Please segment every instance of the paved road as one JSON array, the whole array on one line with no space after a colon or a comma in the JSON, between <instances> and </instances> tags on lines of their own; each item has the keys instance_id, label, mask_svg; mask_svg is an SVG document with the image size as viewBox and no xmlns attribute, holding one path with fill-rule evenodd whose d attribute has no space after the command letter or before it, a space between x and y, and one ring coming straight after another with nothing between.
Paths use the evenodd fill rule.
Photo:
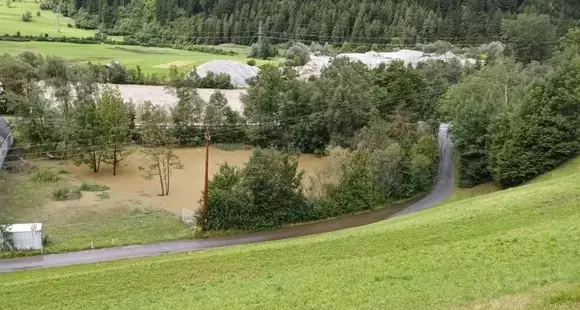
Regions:
<instances>
[{"instance_id":1,"label":"paved road","mask_svg":"<svg viewBox=\"0 0 580 310\"><path fill-rule=\"evenodd\" d=\"M431 193L422 199L395 206L391 208L349 216L344 218L285 228L273 231L251 233L226 237L197 240L188 240L142 245L127 246L94 250L20 258L7 260L0 260L0 272L5 272L29 269L45 268L78 264L101 262L122 259L152 256L167 253L189 252L204 249L284 239L333 231L369 224L402 215L418 211L438 205L450 196L454 187L453 145L447 135L447 125L441 125L439 136L441 155L438 179Z\"/></svg>"}]
</instances>

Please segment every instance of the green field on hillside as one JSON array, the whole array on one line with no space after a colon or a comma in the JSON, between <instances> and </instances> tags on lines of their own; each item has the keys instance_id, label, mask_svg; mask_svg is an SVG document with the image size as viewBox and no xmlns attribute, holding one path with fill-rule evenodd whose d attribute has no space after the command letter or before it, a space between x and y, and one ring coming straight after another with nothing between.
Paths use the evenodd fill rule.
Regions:
<instances>
[{"instance_id":1,"label":"green field on hillside","mask_svg":"<svg viewBox=\"0 0 580 310\"><path fill-rule=\"evenodd\" d=\"M580 304L580 177L575 164L568 164L553 173L551 178L517 188L461 200L422 212L363 227L298 239L191 253L42 270L0 274L1 308L10 309L289 309L578 309Z\"/></svg>"},{"instance_id":2,"label":"green field on hillside","mask_svg":"<svg viewBox=\"0 0 580 310\"><path fill-rule=\"evenodd\" d=\"M0 42L0 54L8 53L13 55L26 51L30 51L44 55L54 55L65 58L74 62L85 62L90 61L94 63L108 63L113 60L121 61L128 68L135 68L138 64L145 73L152 73L163 74L167 73L170 66L174 65L184 71L212 60L233 60L245 63L248 61L247 54L243 54L244 48L237 46L225 46L224 49L232 49L240 54L233 56L220 55L167 48L163 48L132 46L122 46L103 44L80 44L49 42ZM257 64L260 65L270 61L256 60ZM250 48L245 47L245 51L248 52Z\"/></svg>"},{"instance_id":3,"label":"green field on hillside","mask_svg":"<svg viewBox=\"0 0 580 310\"><path fill-rule=\"evenodd\" d=\"M51 11L47 10L40 10L40 2L35 2L31 0L25 1L12 1L10 7L6 7L6 1L0 2L0 35L8 34L13 35L19 31L22 35L33 35L35 36L47 34L52 37L64 36L71 37L92 37L96 31L92 30L85 30L67 27L67 24L74 25L74 20L60 15L58 20L60 27L57 26L57 15ZM22 15L27 11L31 12L33 21L27 22L22 21ZM41 13L41 16L36 16L37 11ZM60 33L58 30L60 28Z\"/></svg>"}]
</instances>

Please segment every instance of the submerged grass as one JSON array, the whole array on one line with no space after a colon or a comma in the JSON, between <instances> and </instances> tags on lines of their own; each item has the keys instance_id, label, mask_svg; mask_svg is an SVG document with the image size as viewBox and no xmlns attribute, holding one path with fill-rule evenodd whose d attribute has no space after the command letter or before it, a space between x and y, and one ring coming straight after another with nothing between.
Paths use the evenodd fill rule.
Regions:
<instances>
[{"instance_id":1,"label":"submerged grass","mask_svg":"<svg viewBox=\"0 0 580 310\"><path fill-rule=\"evenodd\" d=\"M422 212L367 226L305 238L189 253L41 270L0 274L1 308L12 309L327 309L580 309L580 192L580 173L561 173L559 177L499 192L450 203Z\"/></svg>"}]
</instances>

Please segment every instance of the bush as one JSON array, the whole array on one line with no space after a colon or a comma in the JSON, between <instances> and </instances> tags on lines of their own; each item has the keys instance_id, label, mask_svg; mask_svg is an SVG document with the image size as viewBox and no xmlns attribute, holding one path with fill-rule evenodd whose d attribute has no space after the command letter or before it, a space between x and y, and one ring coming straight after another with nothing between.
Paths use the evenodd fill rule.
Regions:
<instances>
[{"instance_id":1,"label":"bush","mask_svg":"<svg viewBox=\"0 0 580 310\"><path fill-rule=\"evenodd\" d=\"M252 66L256 66L256 61L253 59L247 61L247 65Z\"/></svg>"},{"instance_id":2,"label":"bush","mask_svg":"<svg viewBox=\"0 0 580 310\"><path fill-rule=\"evenodd\" d=\"M32 19L32 13L30 11L26 11L23 15L22 13L22 21L26 22L30 22Z\"/></svg>"},{"instance_id":3,"label":"bush","mask_svg":"<svg viewBox=\"0 0 580 310\"><path fill-rule=\"evenodd\" d=\"M80 187L79 189L82 191L89 192L101 192L106 191L110 189L108 186L104 185L95 184L87 183L83 183Z\"/></svg>"},{"instance_id":4,"label":"bush","mask_svg":"<svg viewBox=\"0 0 580 310\"><path fill-rule=\"evenodd\" d=\"M57 183L60 179L60 177L54 171L45 169L42 169L37 171L32 175L31 180L36 183Z\"/></svg>"},{"instance_id":5,"label":"bush","mask_svg":"<svg viewBox=\"0 0 580 310\"><path fill-rule=\"evenodd\" d=\"M251 46L251 52L250 57L256 58L267 59L274 57L278 54L278 52L275 46L273 46L268 38L263 38L260 42L256 43Z\"/></svg>"},{"instance_id":6,"label":"bush","mask_svg":"<svg viewBox=\"0 0 580 310\"><path fill-rule=\"evenodd\" d=\"M223 230L234 229L253 230L276 227L281 225L313 219L313 213L302 192L301 182L303 173L298 171L297 155L273 150L266 150L256 149L243 170L225 164L221 166L219 171L210 182L209 189L208 214L208 228L212 230ZM199 211L197 217L200 224L203 219L203 212Z\"/></svg>"},{"instance_id":7,"label":"bush","mask_svg":"<svg viewBox=\"0 0 580 310\"><path fill-rule=\"evenodd\" d=\"M41 16L41 12L39 11L37 11L36 14L37 17L40 17Z\"/></svg>"},{"instance_id":8,"label":"bush","mask_svg":"<svg viewBox=\"0 0 580 310\"><path fill-rule=\"evenodd\" d=\"M67 23L67 27L69 28L73 28L73 25L71 23Z\"/></svg>"},{"instance_id":9,"label":"bush","mask_svg":"<svg viewBox=\"0 0 580 310\"><path fill-rule=\"evenodd\" d=\"M53 191L52 196L54 200L59 201L63 201L76 200L81 199L82 195L81 191L77 188L61 188Z\"/></svg>"},{"instance_id":10,"label":"bush","mask_svg":"<svg viewBox=\"0 0 580 310\"><path fill-rule=\"evenodd\" d=\"M290 64L294 66L300 66L306 64L310 59L310 52L309 48L305 45L301 43L295 43L294 45L289 48L286 52L286 59L288 59L292 61L288 64Z\"/></svg>"},{"instance_id":11,"label":"bush","mask_svg":"<svg viewBox=\"0 0 580 310\"><path fill-rule=\"evenodd\" d=\"M107 79L110 83L117 84L124 84L131 83L132 81L132 77L128 70L127 69L123 64L117 61L112 61L108 66L108 79Z\"/></svg>"},{"instance_id":12,"label":"bush","mask_svg":"<svg viewBox=\"0 0 580 310\"><path fill-rule=\"evenodd\" d=\"M40 5L40 9L43 10L52 10L53 6L53 5L52 1L43 1Z\"/></svg>"}]
</instances>

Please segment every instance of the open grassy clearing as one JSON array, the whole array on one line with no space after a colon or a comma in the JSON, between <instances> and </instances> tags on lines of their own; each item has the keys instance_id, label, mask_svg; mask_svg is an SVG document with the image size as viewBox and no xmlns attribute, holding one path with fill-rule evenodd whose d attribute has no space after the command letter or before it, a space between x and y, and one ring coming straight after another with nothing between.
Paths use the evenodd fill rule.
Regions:
<instances>
[{"instance_id":1,"label":"open grassy clearing","mask_svg":"<svg viewBox=\"0 0 580 310\"><path fill-rule=\"evenodd\" d=\"M48 253L85 249L96 247L104 247L188 238L193 236L189 228L180 221L182 207L193 211L199 207L198 201L202 198L205 153L203 148L177 149L176 152L185 166L183 170L174 171L172 179L170 196L158 197L159 189L158 179L148 180L143 179L138 167L144 163L141 153L136 151L132 154L127 165L120 169L117 176L112 176L112 167L102 164L100 172L95 174L85 166L76 166L70 162L44 161L33 161L42 172L48 170L58 173L59 182L39 183L33 181L36 173L25 173L15 174L4 171L0 172L0 214L5 215L14 222L40 222L44 224L49 241L45 249ZM216 173L220 164L227 162L232 165L241 166L251 157L251 150L238 150L228 151L212 148L210 160L210 174ZM305 155L300 158L300 168L306 170L305 185L309 185L310 179L324 165L324 160L311 155ZM80 187L83 195L79 200L61 201L54 201L53 193L57 188L75 189ZM0 253L0 258L11 255Z\"/></svg>"},{"instance_id":2,"label":"open grassy clearing","mask_svg":"<svg viewBox=\"0 0 580 310\"><path fill-rule=\"evenodd\" d=\"M178 65L179 70L186 71L212 60L229 60L238 61L244 63L248 61L247 55L241 54L233 56L225 55L220 55L167 48L146 47L136 46L123 46L103 44L80 44L53 42L3 42L0 42L0 54L6 53L14 55L18 54L24 51L29 51L45 55L59 56L74 62L110 63L113 60L121 61L127 68L133 68L139 65L144 73L154 73L163 75L168 72L169 65L173 64ZM271 61L267 60L256 60L257 66Z\"/></svg>"},{"instance_id":3,"label":"open grassy clearing","mask_svg":"<svg viewBox=\"0 0 580 310\"><path fill-rule=\"evenodd\" d=\"M580 173L569 174L570 166L564 166L555 173L558 177L512 189L443 205L426 211L363 227L306 238L191 253L33 271L0 274L0 293L3 297L2 307L25 309L189 309L193 308L228 309L538 309L579 309L580 300Z\"/></svg>"},{"instance_id":4,"label":"open grassy clearing","mask_svg":"<svg viewBox=\"0 0 580 310\"><path fill-rule=\"evenodd\" d=\"M69 28L66 24L74 24L74 20L60 15L58 20L60 27L60 32L58 31L57 22L57 15L49 10L40 10L40 2L37 3L31 0L19 2L17 1L12 1L11 6L8 8L5 1L0 2L0 34L3 35L5 34L14 35L20 30L21 35L33 35L35 36L47 34L52 37L58 37L62 36L71 37L93 37L96 31L92 30L86 30L75 28ZM32 14L32 22L22 22L22 15L29 10ZM37 11L41 13L41 16L36 16Z\"/></svg>"}]
</instances>

